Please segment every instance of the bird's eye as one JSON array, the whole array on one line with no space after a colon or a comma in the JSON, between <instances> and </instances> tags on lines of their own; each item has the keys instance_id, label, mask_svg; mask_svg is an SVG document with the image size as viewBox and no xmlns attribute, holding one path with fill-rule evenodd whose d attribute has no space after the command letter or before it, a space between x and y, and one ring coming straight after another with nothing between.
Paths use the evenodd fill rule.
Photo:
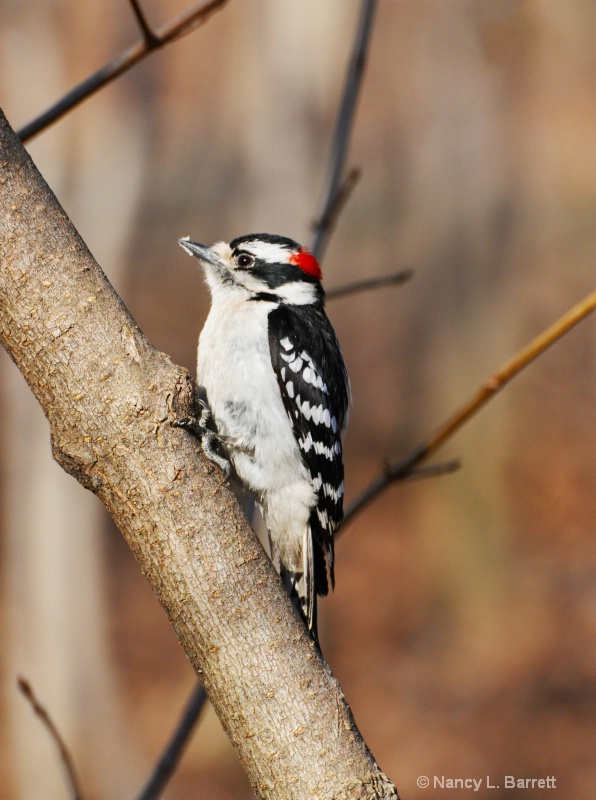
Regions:
<instances>
[{"instance_id":1,"label":"bird's eye","mask_svg":"<svg viewBox=\"0 0 596 800\"><path fill-rule=\"evenodd\" d=\"M237 263L238 267L243 268L248 268L254 264L254 257L250 255L246 254L240 254L237 258Z\"/></svg>"}]
</instances>

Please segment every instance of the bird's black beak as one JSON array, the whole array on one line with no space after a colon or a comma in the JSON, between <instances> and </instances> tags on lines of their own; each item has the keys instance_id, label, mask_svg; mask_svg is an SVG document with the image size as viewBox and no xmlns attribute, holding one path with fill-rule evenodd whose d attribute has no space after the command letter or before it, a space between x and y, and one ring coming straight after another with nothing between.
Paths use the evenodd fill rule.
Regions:
<instances>
[{"instance_id":1,"label":"bird's black beak","mask_svg":"<svg viewBox=\"0 0 596 800\"><path fill-rule=\"evenodd\" d=\"M209 246L191 241L187 236L183 238L179 239L179 244L189 255L197 257L199 260L215 266L220 266L220 261L218 257Z\"/></svg>"}]
</instances>

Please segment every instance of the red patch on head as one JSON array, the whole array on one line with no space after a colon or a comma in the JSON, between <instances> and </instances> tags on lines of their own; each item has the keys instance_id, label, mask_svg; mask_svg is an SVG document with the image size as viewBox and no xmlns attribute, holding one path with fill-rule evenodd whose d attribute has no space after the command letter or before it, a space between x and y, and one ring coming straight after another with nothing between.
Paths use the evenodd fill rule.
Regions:
<instances>
[{"instance_id":1,"label":"red patch on head","mask_svg":"<svg viewBox=\"0 0 596 800\"><path fill-rule=\"evenodd\" d=\"M316 258L309 251L302 249L297 252L292 254L289 259L290 263L294 264L301 268L306 273L314 277L319 280L322 280L322 274L320 266Z\"/></svg>"}]
</instances>

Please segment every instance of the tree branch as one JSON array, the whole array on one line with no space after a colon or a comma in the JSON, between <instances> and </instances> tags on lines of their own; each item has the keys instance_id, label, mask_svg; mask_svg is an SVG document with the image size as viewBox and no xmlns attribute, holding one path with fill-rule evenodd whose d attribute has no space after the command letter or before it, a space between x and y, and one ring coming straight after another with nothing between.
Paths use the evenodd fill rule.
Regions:
<instances>
[{"instance_id":1,"label":"tree branch","mask_svg":"<svg viewBox=\"0 0 596 800\"><path fill-rule=\"evenodd\" d=\"M207 695L204 688L200 682L196 682L193 688L186 705L170 739L158 761L154 770L147 783L139 796L137 800L157 800L161 795L167 783L176 769L188 742L207 700Z\"/></svg>"},{"instance_id":2,"label":"tree branch","mask_svg":"<svg viewBox=\"0 0 596 800\"><path fill-rule=\"evenodd\" d=\"M53 454L59 464L100 498L117 523L168 616L246 770L256 794L263 798L397 798L397 790L376 765L357 728L338 684L316 650L270 562L250 528L233 495L203 457L190 436L170 425L173 418L189 414L195 391L188 373L150 345L112 288L2 115L0 121L0 340L22 372L49 419Z\"/></svg>"},{"instance_id":3,"label":"tree branch","mask_svg":"<svg viewBox=\"0 0 596 800\"><path fill-rule=\"evenodd\" d=\"M131 47L76 86L48 109L17 132L18 137L22 142L26 142L59 119L80 103L130 69L154 51L185 35L206 22L212 13L224 5L227 0L212 0L199 6L192 7L154 32L149 27L138 3L134 0L130 0L134 12L143 35L143 41Z\"/></svg>"},{"instance_id":4,"label":"tree branch","mask_svg":"<svg viewBox=\"0 0 596 800\"><path fill-rule=\"evenodd\" d=\"M61 735L52 719L47 711L37 698L29 682L19 676L17 683L19 689L30 704L33 710L46 728L57 747L64 766L68 783L70 787L73 800L84 800L84 796L74 763L74 761Z\"/></svg>"},{"instance_id":5,"label":"tree branch","mask_svg":"<svg viewBox=\"0 0 596 800\"><path fill-rule=\"evenodd\" d=\"M356 34L346 77L344 91L337 120L331 155L328 184L321 214L314 224L314 232L311 250L317 259L321 261L338 215L359 176L358 171L353 170L343 182L342 177L353 124L356 105L366 62L366 58L377 0L363 0Z\"/></svg>"},{"instance_id":6,"label":"tree branch","mask_svg":"<svg viewBox=\"0 0 596 800\"><path fill-rule=\"evenodd\" d=\"M144 39L149 49L152 49L159 46L160 43L159 38L153 31L149 25L145 16L142 8L138 0L129 0L132 9Z\"/></svg>"},{"instance_id":7,"label":"tree branch","mask_svg":"<svg viewBox=\"0 0 596 800\"><path fill-rule=\"evenodd\" d=\"M328 194L325 207L318 221L313 222L314 234L312 250L316 257L322 260L332 234L335 229L338 219L361 176L361 170L353 167L339 186L330 186L327 193L334 191L334 195ZM335 149L333 149L331 159L333 163Z\"/></svg>"},{"instance_id":8,"label":"tree branch","mask_svg":"<svg viewBox=\"0 0 596 800\"><path fill-rule=\"evenodd\" d=\"M399 285L404 283L411 279L413 275L413 271L409 269L405 269L382 276L378 276L348 283L331 289L326 292L326 300L332 300L342 298L349 295L384 287L391 285Z\"/></svg>"},{"instance_id":9,"label":"tree branch","mask_svg":"<svg viewBox=\"0 0 596 800\"><path fill-rule=\"evenodd\" d=\"M542 354L548 348L596 309L596 290L574 306L508 361L476 391L470 400L452 415L430 436L420 444L404 459L386 467L352 503L346 511L344 518L344 525L349 522L393 483L410 477L416 466L425 460L450 438L474 415L520 372Z\"/></svg>"}]
</instances>

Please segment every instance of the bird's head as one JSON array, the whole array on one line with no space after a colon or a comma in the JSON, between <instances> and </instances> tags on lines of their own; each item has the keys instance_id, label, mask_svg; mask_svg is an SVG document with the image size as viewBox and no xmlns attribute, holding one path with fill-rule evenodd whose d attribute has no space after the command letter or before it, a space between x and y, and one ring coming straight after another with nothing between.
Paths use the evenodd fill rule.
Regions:
<instances>
[{"instance_id":1,"label":"bird's head","mask_svg":"<svg viewBox=\"0 0 596 800\"><path fill-rule=\"evenodd\" d=\"M322 300L324 295L321 283L322 274L317 259L309 252L292 239L270 234L249 234L235 239L229 243L219 242L210 246L196 243L187 238L180 239L179 244L191 255L201 260L212 294L221 289L237 287L245 290L248 299L268 300L296 305L304 305Z\"/></svg>"}]
</instances>

